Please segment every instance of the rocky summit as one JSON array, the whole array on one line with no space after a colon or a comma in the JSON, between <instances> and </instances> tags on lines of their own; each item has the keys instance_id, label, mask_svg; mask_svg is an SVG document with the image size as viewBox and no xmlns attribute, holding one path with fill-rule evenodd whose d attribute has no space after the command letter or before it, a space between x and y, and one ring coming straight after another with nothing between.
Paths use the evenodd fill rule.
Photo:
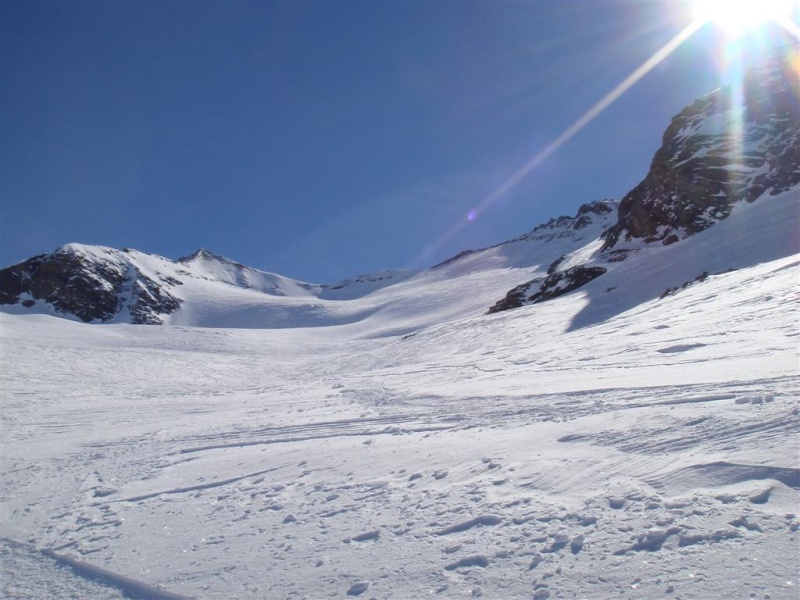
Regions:
<instances>
[{"instance_id":1,"label":"rocky summit","mask_svg":"<svg viewBox=\"0 0 800 600\"><path fill-rule=\"evenodd\" d=\"M618 222L604 234L604 250L624 247L626 242L656 242L670 244L694 234L727 217L737 202L752 202L762 197L782 193L800 182L800 80L789 56L772 57L764 66L749 71L740 82L734 82L699 99L675 116L665 132L662 145L653 158L649 172L643 181L624 197L620 204Z\"/></svg>"},{"instance_id":2,"label":"rocky summit","mask_svg":"<svg viewBox=\"0 0 800 600\"><path fill-rule=\"evenodd\" d=\"M0 304L19 304L32 309L37 303L47 303L60 313L72 315L85 322L107 321L123 311L127 314L129 322L136 324L157 324L162 322L161 315L172 313L181 303L168 290L180 283L173 278L150 277L134 265L130 257L135 251L82 246L70 243L48 255L40 255L0 271Z\"/></svg>"},{"instance_id":3,"label":"rocky summit","mask_svg":"<svg viewBox=\"0 0 800 600\"><path fill-rule=\"evenodd\" d=\"M515 286L488 310L492 313L550 300L575 290L606 273L613 265L648 245L669 245L698 233L729 216L737 203L751 203L794 190L800 181L800 83L791 59L788 54L772 57L761 66L748 72L741 81L719 89L699 99L676 115L664 133L662 145L653 158L648 174L619 204L617 221L602 234L602 244L572 260L562 260L552 264L545 277L539 277Z\"/></svg>"},{"instance_id":4,"label":"rocky summit","mask_svg":"<svg viewBox=\"0 0 800 600\"><path fill-rule=\"evenodd\" d=\"M18 312L42 313L75 318L85 322L278 328L353 323L381 311L395 311L411 302L420 302L419 288L408 298L403 286L420 284L428 295L441 298L465 293L473 296L473 306L458 313L460 317L483 313L496 294L519 279L531 279L596 238L615 220L617 207L614 201L606 200L581 205L575 216L557 217L512 240L490 247L461 253L426 271L385 271L367 274L329 284L311 284L254 269L204 249L175 260L134 250L72 244L65 245L50 254L37 256L0 271L0 303ZM418 325L436 323L442 314L419 315ZM395 294L381 294L385 288L397 289Z\"/></svg>"},{"instance_id":5,"label":"rocky summit","mask_svg":"<svg viewBox=\"0 0 800 600\"><path fill-rule=\"evenodd\" d=\"M67 244L46 255L40 255L0 271L0 304L27 308L34 312L43 312L75 317L85 322L122 322L136 324L161 324L184 304L187 297L204 294L208 285L227 286L241 291L280 297L312 286L253 269L202 248L188 256L173 260L131 249L118 250L113 248L75 244Z\"/></svg>"}]
</instances>

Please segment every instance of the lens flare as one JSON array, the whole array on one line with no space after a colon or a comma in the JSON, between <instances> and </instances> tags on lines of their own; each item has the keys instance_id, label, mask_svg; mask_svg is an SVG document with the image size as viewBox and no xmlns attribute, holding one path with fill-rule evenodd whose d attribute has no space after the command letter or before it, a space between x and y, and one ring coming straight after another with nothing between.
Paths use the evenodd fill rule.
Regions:
<instances>
[{"instance_id":1,"label":"lens flare","mask_svg":"<svg viewBox=\"0 0 800 600\"><path fill-rule=\"evenodd\" d=\"M725 45L730 53L739 47L738 39L747 31L752 31L769 22L774 22L800 42L800 27L797 22L800 17L800 0L695 0L694 5L695 19L656 52L540 151L523 164L492 192L481 200L467 215L467 219L457 221L435 241L424 249L414 260L412 264L419 264L455 236L469 223L514 188L536 168L556 152L643 77L657 66L700 29L709 23L717 24L726 33L731 42ZM738 68L731 86L731 106L742 108L741 80L742 73ZM741 124L734 119L730 133L733 145L741 150Z\"/></svg>"},{"instance_id":2,"label":"lens flare","mask_svg":"<svg viewBox=\"0 0 800 600\"><path fill-rule=\"evenodd\" d=\"M788 18L779 18L775 21L787 31L796 39L800 42L800 28L797 23ZM800 19L800 14L796 14L794 17Z\"/></svg>"},{"instance_id":3,"label":"lens flare","mask_svg":"<svg viewBox=\"0 0 800 600\"><path fill-rule=\"evenodd\" d=\"M704 25L703 21L698 19L692 22L658 50L647 60L588 110L543 149L532 157L519 168L506 180L469 212L467 220L457 222L452 226L433 243L424 249L411 264L418 264L455 236L472 220L469 215L477 216L514 188L537 167L551 156L643 77L658 65Z\"/></svg>"}]
</instances>

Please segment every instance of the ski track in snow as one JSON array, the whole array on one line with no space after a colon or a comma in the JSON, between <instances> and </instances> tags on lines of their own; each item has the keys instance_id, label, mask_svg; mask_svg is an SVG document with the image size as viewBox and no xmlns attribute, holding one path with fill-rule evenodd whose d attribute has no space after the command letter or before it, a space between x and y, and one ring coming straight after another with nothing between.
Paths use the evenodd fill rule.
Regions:
<instances>
[{"instance_id":1,"label":"ski track in snow","mask_svg":"<svg viewBox=\"0 0 800 600\"><path fill-rule=\"evenodd\" d=\"M24 545L0 539L0 564L2 564L2 580L0 580L0 594L3 598L21 600L40 600L46 598L89 598L107 600L121 600L125 598L121 591L93 579L77 575L68 567L46 557L41 553Z\"/></svg>"},{"instance_id":2,"label":"ski track in snow","mask_svg":"<svg viewBox=\"0 0 800 600\"><path fill-rule=\"evenodd\" d=\"M2 337L2 567L4 597L117 597L141 584L193 598L680 598L798 598L800 506L798 368L797 256L791 256L708 278L661 300L652 298L576 329L574 319L596 301L604 283L542 305L433 325L392 337L396 315L364 325L271 330L86 325L45 316L0 315ZM118 583L109 587L64 567L71 562L112 573ZM61 567L38 551L62 558Z\"/></svg>"}]
</instances>

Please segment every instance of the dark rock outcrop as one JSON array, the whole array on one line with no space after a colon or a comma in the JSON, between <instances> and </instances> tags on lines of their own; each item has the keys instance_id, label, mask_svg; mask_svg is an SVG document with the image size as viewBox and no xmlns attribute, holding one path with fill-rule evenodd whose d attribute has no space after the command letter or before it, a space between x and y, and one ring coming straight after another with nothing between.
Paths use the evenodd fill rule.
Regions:
<instances>
[{"instance_id":1,"label":"dark rock outcrop","mask_svg":"<svg viewBox=\"0 0 800 600\"><path fill-rule=\"evenodd\" d=\"M535 304L556 298L579 288L605 273L607 269L597 266L585 266L579 265L563 271L556 271L543 278L538 278L514 288L508 292L505 298L499 301L489 309L487 314L495 313L529 304ZM532 289L537 289L534 293L528 295Z\"/></svg>"},{"instance_id":2,"label":"dark rock outcrop","mask_svg":"<svg viewBox=\"0 0 800 600\"><path fill-rule=\"evenodd\" d=\"M171 313L179 308L181 302L166 290L179 282L158 282L140 272L134 265L124 259L126 252L108 249L97 252L104 255L87 254L68 244L50 255L39 255L13 266L0 270L0 305L21 304L29 308L40 302L49 304L56 312L75 316L83 322L107 322L127 307L130 317L127 321L136 324L161 324L163 316Z\"/></svg>"},{"instance_id":3,"label":"dark rock outcrop","mask_svg":"<svg viewBox=\"0 0 800 600\"><path fill-rule=\"evenodd\" d=\"M643 181L623 198L620 204L618 222L605 233L603 250L609 250L631 240L671 244L701 231L729 215L734 204L741 201L752 202L765 194L774 195L788 190L800 182L800 84L788 56L774 57L761 68L750 71L740 83L724 87L698 100L677 115L665 131L662 145L653 158L649 172Z\"/></svg>"},{"instance_id":4,"label":"dark rock outcrop","mask_svg":"<svg viewBox=\"0 0 800 600\"><path fill-rule=\"evenodd\" d=\"M50 255L40 255L0 271L0 304L15 304L21 301L27 306L32 306L36 300L42 300L50 304L59 312L73 314L84 322L107 321L115 315L118 309L117 289L123 285L125 278L120 269L110 264L98 264L95 269L89 269L79 256L69 253L55 253Z\"/></svg>"},{"instance_id":5,"label":"dark rock outcrop","mask_svg":"<svg viewBox=\"0 0 800 600\"><path fill-rule=\"evenodd\" d=\"M492 313L548 300L572 291L601 275L615 263L623 260L643 244L658 243L668 245L700 232L729 215L737 202L752 202L762 197L785 192L800 185L800 82L792 64L793 48L784 55L770 57L761 68L751 70L739 83L718 90L698 100L675 116L664 133L662 145L653 158L649 172L643 181L623 198L619 205L617 222L602 233L602 246L580 265L562 271L563 257L551 264L546 277L535 279L512 289L487 312ZM528 235L546 233L538 228ZM564 217L550 223L557 226Z\"/></svg>"},{"instance_id":6,"label":"dark rock outcrop","mask_svg":"<svg viewBox=\"0 0 800 600\"><path fill-rule=\"evenodd\" d=\"M131 318L130 322L134 324L159 324L163 322L161 315L167 315L172 313L180 307L180 301L168 292L156 282L142 274L137 272L131 293L132 300L129 305L129 310Z\"/></svg>"},{"instance_id":7,"label":"dark rock outcrop","mask_svg":"<svg viewBox=\"0 0 800 600\"><path fill-rule=\"evenodd\" d=\"M529 303L529 292L545 278L537 278L517 286L508 291L505 297L494 304L486 313L491 314L507 310L524 306Z\"/></svg>"}]
</instances>

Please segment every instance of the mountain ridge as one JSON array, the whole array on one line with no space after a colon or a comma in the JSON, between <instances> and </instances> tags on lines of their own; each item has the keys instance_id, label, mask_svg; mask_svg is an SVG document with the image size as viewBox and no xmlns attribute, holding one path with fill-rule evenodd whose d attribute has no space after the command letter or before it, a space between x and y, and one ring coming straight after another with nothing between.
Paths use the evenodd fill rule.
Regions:
<instances>
[{"instance_id":1,"label":"mountain ridge","mask_svg":"<svg viewBox=\"0 0 800 600\"><path fill-rule=\"evenodd\" d=\"M721 88L695 101L672 118L644 179L619 202L602 200L582 205L573 216L556 217L513 239L488 247L463 251L423 271L388 270L324 284L310 283L255 269L203 248L175 260L134 250L71 244L0 270L0 304L15 312L44 312L88 322L271 328L346 325L368 321L375 315L394 315L398 323L392 331L402 333L446 319L467 317L541 303L578 290L617 269L618 264L649 248L673 246L729 218L738 205L768 202L800 189L800 89L788 56L774 57L742 78L741 105L732 101L733 87ZM662 289L680 286L687 281L664 280ZM717 264L711 256L697 260L699 276L701 263ZM610 289L627 285L618 281Z\"/></svg>"},{"instance_id":2,"label":"mountain ridge","mask_svg":"<svg viewBox=\"0 0 800 600\"><path fill-rule=\"evenodd\" d=\"M55 314L72 315L85 322L130 322L134 324L162 324L189 299L181 291L189 283L208 282L285 300L300 299L312 304L318 301L334 302L358 299L421 274L449 265L451 271L457 271L466 256L471 255L473 260L499 250L513 249L505 265L515 267L529 267L537 262L531 253L519 252L520 248L561 239L580 243L596 217L605 217L592 231L592 238L605 227L616 206L613 202L607 200L582 206L575 217L562 216L534 228L531 232L497 245L460 254L425 271L389 270L364 274L333 283L319 284L300 281L253 268L203 248L175 260L131 249L118 250L114 248L73 243L63 245L50 254L39 255L0 271L0 305L17 305L30 309L51 307ZM534 235L545 231L547 235Z\"/></svg>"},{"instance_id":3,"label":"mountain ridge","mask_svg":"<svg viewBox=\"0 0 800 600\"><path fill-rule=\"evenodd\" d=\"M752 202L766 194L775 195L800 184L800 84L791 55L773 56L761 66L746 73L738 90L731 83L697 100L674 117L664 133L661 146L656 152L646 177L621 200L619 221L604 235L604 251L622 247L629 241L672 243L694 234L727 217L737 201Z\"/></svg>"},{"instance_id":4,"label":"mountain ridge","mask_svg":"<svg viewBox=\"0 0 800 600\"><path fill-rule=\"evenodd\" d=\"M695 235L728 218L739 203L750 204L766 196L772 197L800 189L800 86L790 54L774 56L746 74L738 91L728 85L702 97L678 113L667 128L646 177L619 202L617 222L601 234L602 243L585 256L581 264L554 265L547 275L517 285L488 310L492 313L546 301L573 291L606 273L615 264L648 246L674 244ZM741 104L735 99L741 94Z\"/></svg>"}]
</instances>

